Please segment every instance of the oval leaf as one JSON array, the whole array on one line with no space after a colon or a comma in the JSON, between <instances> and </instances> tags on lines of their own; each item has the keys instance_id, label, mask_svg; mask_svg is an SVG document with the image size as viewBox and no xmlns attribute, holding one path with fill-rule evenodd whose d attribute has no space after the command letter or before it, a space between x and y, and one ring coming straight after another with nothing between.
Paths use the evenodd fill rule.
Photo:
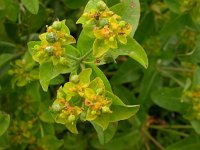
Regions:
<instances>
[{"instance_id":1,"label":"oval leaf","mask_svg":"<svg viewBox=\"0 0 200 150\"><path fill-rule=\"evenodd\" d=\"M33 14L37 14L39 9L39 0L22 0L23 5L25 6L27 10Z\"/></svg>"}]
</instances>

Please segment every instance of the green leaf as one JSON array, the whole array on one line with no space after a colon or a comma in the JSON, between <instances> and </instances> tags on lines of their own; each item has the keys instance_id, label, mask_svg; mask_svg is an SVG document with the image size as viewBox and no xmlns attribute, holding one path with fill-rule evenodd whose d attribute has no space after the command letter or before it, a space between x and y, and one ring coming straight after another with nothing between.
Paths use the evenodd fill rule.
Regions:
<instances>
[{"instance_id":1,"label":"green leaf","mask_svg":"<svg viewBox=\"0 0 200 150\"><path fill-rule=\"evenodd\" d=\"M97 4L99 0L89 0L86 6L85 7L84 12L88 12L93 10L97 10Z\"/></svg>"},{"instance_id":2,"label":"green leaf","mask_svg":"<svg viewBox=\"0 0 200 150\"><path fill-rule=\"evenodd\" d=\"M180 31L184 29L186 26L193 27L195 28L196 24L195 26L194 24L191 17L187 12L186 14L180 15L173 15L173 19L170 20L166 23L165 24L161 31L160 32L161 35L164 36L171 36L171 34L175 34Z\"/></svg>"},{"instance_id":3,"label":"green leaf","mask_svg":"<svg viewBox=\"0 0 200 150\"><path fill-rule=\"evenodd\" d=\"M59 85L63 83L64 83L65 80L63 76L62 75L58 75L58 76L54 78L50 81L50 85Z\"/></svg>"},{"instance_id":4,"label":"green leaf","mask_svg":"<svg viewBox=\"0 0 200 150\"><path fill-rule=\"evenodd\" d=\"M43 122L52 123L56 122L54 120L54 119L49 111L45 111L44 113L43 111L39 117Z\"/></svg>"},{"instance_id":5,"label":"green leaf","mask_svg":"<svg viewBox=\"0 0 200 150\"><path fill-rule=\"evenodd\" d=\"M100 145L102 144L95 143L95 147L98 149L113 150L132 150L135 146L136 144L138 148L138 145L137 144L141 142L141 131L140 133L138 129L136 130L132 130L134 129L128 130L126 127L125 131L127 132L124 132L117 134L114 137L110 142L106 143L104 144L106 145ZM141 150L137 148L135 149L133 150ZM132 140L133 139L135 140Z\"/></svg>"},{"instance_id":6,"label":"green leaf","mask_svg":"<svg viewBox=\"0 0 200 150\"><path fill-rule=\"evenodd\" d=\"M56 138L58 137L52 135L49 135L45 136L40 139L38 139L38 141L39 145L46 149L51 150L56 150L60 148L64 143L64 140L60 140Z\"/></svg>"},{"instance_id":7,"label":"green leaf","mask_svg":"<svg viewBox=\"0 0 200 150\"><path fill-rule=\"evenodd\" d=\"M111 7L110 10L114 12L120 16L126 21L131 24L133 28L131 34L129 35L133 36L137 28L139 23L140 13L140 4L139 0L122 0L122 2Z\"/></svg>"},{"instance_id":8,"label":"green leaf","mask_svg":"<svg viewBox=\"0 0 200 150\"><path fill-rule=\"evenodd\" d=\"M72 9L76 9L79 8L87 3L88 0L80 0L76 1L68 0L64 0L65 5L70 8Z\"/></svg>"},{"instance_id":9,"label":"green leaf","mask_svg":"<svg viewBox=\"0 0 200 150\"><path fill-rule=\"evenodd\" d=\"M136 64L138 63L133 60L133 59L130 58L120 66L119 67L118 69L112 77L110 81L112 85L118 85L126 83L131 83L129 82L137 81L139 79L140 75L140 71L141 67L138 65Z\"/></svg>"},{"instance_id":10,"label":"green leaf","mask_svg":"<svg viewBox=\"0 0 200 150\"><path fill-rule=\"evenodd\" d=\"M140 44L138 44L136 40L128 36L127 39L128 41L126 45L119 45L118 49L114 50L113 49L113 53L116 53L117 56L122 55L127 55L135 60L139 63L145 68L149 67L148 66L148 59L146 53Z\"/></svg>"},{"instance_id":11,"label":"green leaf","mask_svg":"<svg viewBox=\"0 0 200 150\"><path fill-rule=\"evenodd\" d=\"M111 100L112 98L112 105L117 105L126 106L121 100L120 98L115 95L111 92L110 91L106 91L106 97L110 98Z\"/></svg>"},{"instance_id":12,"label":"green leaf","mask_svg":"<svg viewBox=\"0 0 200 150\"><path fill-rule=\"evenodd\" d=\"M22 4L26 7L27 10L33 14L37 14L39 9L39 0L22 0Z\"/></svg>"},{"instance_id":13,"label":"green leaf","mask_svg":"<svg viewBox=\"0 0 200 150\"><path fill-rule=\"evenodd\" d=\"M42 87L44 91L47 91L50 81L60 74L62 74L69 73L71 69L66 66L59 64L55 66L54 66L52 62L44 62L46 63L42 63L39 68L39 72L40 82Z\"/></svg>"},{"instance_id":14,"label":"green leaf","mask_svg":"<svg viewBox=\"0 0 200 150\"><path fill-rule=\"evenodd\" d=\"M104 55L109 49L109 45L104 42L104 40L96 39L95 40L93 46L93 55L97 58L98 58Z\"/></svg>"},{"instance_id":15,"label":"green leaf","mask_svg":"<svg viewBox=\"0 0 200 150\"><path fill-rule=\"evenodd\" d=\"M92 68L93 72L92 70L92 74L96 77L100 77L103 82L105 86L105 89L110 92L112 92L112 89L110 83L103 72L94 64L87 64L88 66Z\"/></svg>"},{"instance_id":16,"label":"green leaf","mask_svg":"<svg viewBox=\"0 0 200 150\"><path fill-rule=\"evenodd\" d=\"M114 122L122 120L125 120L131 117L136 114L136 113L139 109L140 106L138 105L128 105L124 106L116 105L112 105L111 108L112 112L113 111L110 115L110 122Z\"/></svg>"},{"instance_id":17,"label":"green leaf","mask_svg":"<svg viewBox=\"0 0 200 150\"><path fill-rule=\"evenodd\" d=\"M164 0L165 4L166 3L170 10L176 13L180 13L180 1L178 0L172 0L174 1L170 0Z\"/></svg>"},{"instance_id":18,"label":"green leaf","mask_svg":"<svg viewBox=\"0 0 200 150\"><path fill-rule=\"evenodd\" d=\"M155 103L159 106L168 110L173 111L180 112L184 112L188 106L186 103L182 103L181 101L182 89L180 88L163 88L158 90L157 90L153 92L151 96L154 103Z\"/></svg>"},{"instance_id":19,"label":"green leaf","mask_svg":"<svg viewBox=\"0 0 200 150\"><path fill-rule=\"evenodd\" d=\"M0 67L1 67L9 61L13 59L15 56L14 54L4 53L0 55Z\"/></svg>"},{"instance_id":20,"label":"green leaf","mask_svg":"<svg viewBox=\"0 0 200 150\"><path fill-rule=\"evenodd\" d=\"M190 122L193 128L196 132L196 133L200 134L200 120L191 120Z\"/></svg>"},{"instance_id":21,"label":"green leaf","mask_svg":"<svg viewBox=\"0 0 200 150\"><path fill-rule=\"evenodd\" d=\"M83 29L79 36L77 43L77 48L80 52L82 56L92 49L94 41L94 37L93 39L90 35L89 37L89 34L91 31L88 33L87 30Z\"/></svg>"},{"instance_id":22,"label":"green leaf","mask_svg":"<svg viewBox=\"0 0 200 150\"><path fill-rule=\"evenodd\" d=\"M5 7L0 14L2 13L4 16L5 17L6 17L14 22L16 22L16 21L18 17L19 11L19 7L17 3L15 2L17 1L9 0L3 0L4 6Z\"/></svg>"},{"instance_id":23,"label":"green leaf","mask_svg":"<svg viewBox=\"0 0 200 150\"><path fill-rule=\"evenodd\" d=\"M9 140L8 134L4 133L1 137L0 135L0 150L8 149L10 145L10 138Z\"/></svg>"},{"instance_id":24,"label":"green leaf","mask_svg":"<svg viewBox=\"0 0 200 150\"><path fill-rule=\"evenodd\" d=\"M79 83L84 84L88 84L90 81L90 77L92 73L92 69L90 68L86 68L88 69L84 69L79 75L80 80Z\"/></svg>"},{"instance_id":25,"label":"green leaf","mask_svg":"<svg viewBox=\"0 0 200 150\"><path fill-rule=\"evenodd\" d=\"M89 88L90 88L96 91L99 89L103 89L102 90L104 94L105 88L103 81L102 82L101 78L97 77L95 79L90 82Z\"/></svg>"},{"instance_id":26,"label":"green leaf","mask_svg":"<svg viewBox=\"0 0 200 150\"><path fill-rule=\"evenodd\" d=\"M8 127L9 127L10 121L10 116L9 115L4 113L5 112L0 112L0 136L4 134L4 131L5 133Z\"/></svg>"},{"instance_id":27,"label":"green leaf","mask_svg":"<svg viewBox=\"0 0 200 150\"><path fill-rule=\"evenodd\" d=\"M66 128L71 132L75 134L78 134L78 131L76 127L76 121L74 122L68 122L67 118L61 118L56 115L52 113L52 117L55 119L56 123L59 123L65 125Z\"/></svg>"},{"instance_id":28,"label":"green leaf","mask_svg":"<svg viewBox=\"0 0 200 150\"><path fill-rule=\"evenodd\" d=\"M108 114L102 114L99 116L93 121L92 122L98 125L104 130L106 130L109 124L110 120L110 115Z\"/></svg>"},{"instance_id":29,"label":"green leaf","mask_svg":"<svg viewBox=\"0 0 200 150\"><path fill-rule=\"evenodd\" d=\"M104 130L99 126L97 124L93 123L92 124L96 131L100 142L103 146L104 144L109 142L113 137L117 129L118 122L117 124L117 122L113 122L112 124L111 122L106 130Z\"/></svg>"},{"instance_id":30,"label":"green leaf","mask_svg":"<svg viewBox=\"0 0 200 150\"><path fill-rule=\"evenodd\" d=\"M196 150L200 149L200 137L195 135L191 135L193 136L189 136L189 137L179 141L175 143L174 143L166 148L166 150Z\"/></svg>"},{"instance_id":31,"label":"green leaf","mask_svg":"<svg viewBox=\"0 0 200 150\"><path fill-rule=\"evenodd\" d=\"M76 127L76 122L72 122L74 123L66 123L65 125L67 129L71 132L75 134L78 134L78 131Z\"/></svg>"}]
</instances>

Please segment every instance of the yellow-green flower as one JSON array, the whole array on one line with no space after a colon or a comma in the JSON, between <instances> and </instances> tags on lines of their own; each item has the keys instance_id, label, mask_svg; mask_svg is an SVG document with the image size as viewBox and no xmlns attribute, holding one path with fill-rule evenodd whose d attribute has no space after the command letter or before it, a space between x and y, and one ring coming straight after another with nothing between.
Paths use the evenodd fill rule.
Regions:
<instances>
[{"instance_id":1,"label":"yellow-green flower","mask_svg":"<svg viewBox=\"0 0 200 150\"><path fill-rule=\"evenodd\" d=\"M42 63L46 61L52 61L54 65L57 65L58 63L63 64L67 63L67 59L65 57L65 53L66 45L70 45L69 44L75 43L75 39L70 35L70 32L68 28L65 24L65 20L61 21L55 21L51 26L47 27L47 32L40 35L39 38L42 41L37 44L34 47L32 51L34 60L40 63Z\"/></svg>"},{"instance_id":2,"label":"yellow-green flower","mask_svg":"<svg viewBox=\"0 0 200 150\"><path fill-rule=\"evenodd\" d=\"M88 12L85 12L82 16L77 22L83 24L84 28L90 28L90 32L91 30L95 39L93 46L93 55L97 58L101 57L107 52L111 49L117 49L118 47L118 41L122 44L127 44L127 37L131 32L132 28L130 24L121 19L121 17L109 10L105 3L103 1L99 1L97 5L97 8Z\"/></svg>"}]
</instances>

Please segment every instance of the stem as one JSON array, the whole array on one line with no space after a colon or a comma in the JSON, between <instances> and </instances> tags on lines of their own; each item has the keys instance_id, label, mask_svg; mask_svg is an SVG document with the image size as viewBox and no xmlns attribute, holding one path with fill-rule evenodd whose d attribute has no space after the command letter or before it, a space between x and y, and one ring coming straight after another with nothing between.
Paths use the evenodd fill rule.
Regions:
<instances>
[{"instance_id":1,"label":"stem","mask_svg":"<svg viewBox=\"0 0 200 150\"><path fill-rule=\"evenodd\" d=\"M167 67L168 66L158 66L159 69L164 70L171 71L184 72L193 72L191 69L183 68Z\"/></svg>"},{"instance_id":2,"label":"stem","mask_svg":"<svg viewBox=\"0 0 200 150\"><path fill-rule=\"evenodd\" d=\"M79 58L80 63L81 62L91 54L93 50L91 48L86 54Z\"/></svg>"},{"instance_id":3,"label":"stem","mask_svg":"<svg viewBox=\"0 0 200 150\"><path fill-rule=\"evenodd\" d=\"M149 139L150 139L159 149L164 150L166 149L153 137L146 131L144 131L144 132Z\"/></svg>"},{"instance_id":4,"label":"stem","mask_svg":"<svg viewBox=\"0 0 200 150\"><path fill-rule=\"evenodd\" d=\"M166 132L172 133L180 136L188 137L189 135L185 133L180 132L175 130L163 128L159 128L151 127L149 128L160 130Z\"/></svg>"},{"instance_id":5,"label":"stem","mask_svg":"<svg viewBox=\"0 0 200 150\"><path fill-rule=\"evenodd\" d=\"M182 87L184 88L185 87L184 83L179 80L169 73L163 70L160 70L160 72L161 72L172 79L173 80Z\"/></svg>"},{"instance_id":6,"label":"stem","mask_svg":"<svg viewBox=\"0 0 200 150\"><path fill-rule=\"evenodd\" d=\"M167 128L180 129L192 129L192 126L188 125L151 125L150 128L156 128L154 129L158 128L156 129L160 128L158 129L163 128Z\"/></svg>"},{"instance_id":7,"label":"stem","mask_svg":"<svg viewBox=\"0 0 200 150\"><path fill-rule=\"evenodd\" d=\"M73 56L69 54L66 55L66 56L71 59L75 60L76 61L80 61L80 59Z\"/></svg>"}]
</instances>

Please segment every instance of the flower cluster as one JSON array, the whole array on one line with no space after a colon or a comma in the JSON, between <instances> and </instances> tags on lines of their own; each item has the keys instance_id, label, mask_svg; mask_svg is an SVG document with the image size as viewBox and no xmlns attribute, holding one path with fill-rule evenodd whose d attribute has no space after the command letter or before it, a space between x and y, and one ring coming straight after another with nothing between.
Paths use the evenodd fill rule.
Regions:
<instances>
[{"instance_id":1,"label":"flower cluster","mask_svg":"<svg viewBox=\"0 0 200 150\"><path fill-rule=\"evenodd\" d=\"M90 82L91 69L86 69L79 74L80 75L75 75L71 76L70 81L71 82L67 82L64 86L59 88L57 92L57 98L54 102L51 108L55 113L56 111L56 122L66 124L66 127L68 123L74 124L80 117L82 120L86 120L90 121L94 120L103 113L113 113L110 109L112 102L110 99L105 96L105 88L102 80L98 77L91 81Z\"/></svg>"},{"instance_id":2,"label":"flower cluster","mask_svg":"<svg viewBox=\"0 0 200 150\"><path fill-rule=\"evenodd\" d=\"M85 12L81 18L76 22L78 23L82 23L84 27L85 26L92 26L93 33L96 39L93 46L94 52L95 57L100 57L104 54L110 49L116 49L118 46L117 41L118 41L123 44L127 44L127 37L130 33L132 29L131 25L128 23L122 20L120 16L109 10L105 3L103 1L99 1L97 4L97 8L89 12Z\"/></svg>"},{"instance_id":3,"label":"flower cluster","mask_svg":"<svg viewBox=\"0 0 200 150\"><path fill-rule=\"evenodd\" d=\"M12 64L12 68L10 69L8 73L13 76L12 82L18 86L24 86L30 82L36 80L40 79L39 78L39 73L37 68L36 68L34 63L29 63L24 59L20 59L22 60L17 60L16 59L15 64Z\"/></svg>"},{"instance_id":4,"label":"flower cluster","mask_svg":"<svg viewBox=\"0 0 200 150\"><path fill-rule=\"evenodd\" d=\"M183 101L188 103L191 104L191 109L189 114L191 114L193 115L189 117L195 119L200 119L200 88L198 88L194 90L189 90L185 91L182 97L182 99Z\"/></svg>"},{"instance_id":5,"label":"flower cluster","mask_svg":"<svg viewBox=\"0 0 200 150\"><path fill-rule=\"evenodd\" d=\"M51 26L47 26L47 32L40 35L39 37L41 41L42 42L40 42L34 46L32 51L34 60L40 63L51 60L55 66L56 65L59 63L62 64L66 64L67 62L67 60L65 56L65 52L66 46L70 44L75 43L75 39L70 35L70 32L68 28L65 24L65 20L61 21L55 21Z\"/></svg>"}]
</instances>

